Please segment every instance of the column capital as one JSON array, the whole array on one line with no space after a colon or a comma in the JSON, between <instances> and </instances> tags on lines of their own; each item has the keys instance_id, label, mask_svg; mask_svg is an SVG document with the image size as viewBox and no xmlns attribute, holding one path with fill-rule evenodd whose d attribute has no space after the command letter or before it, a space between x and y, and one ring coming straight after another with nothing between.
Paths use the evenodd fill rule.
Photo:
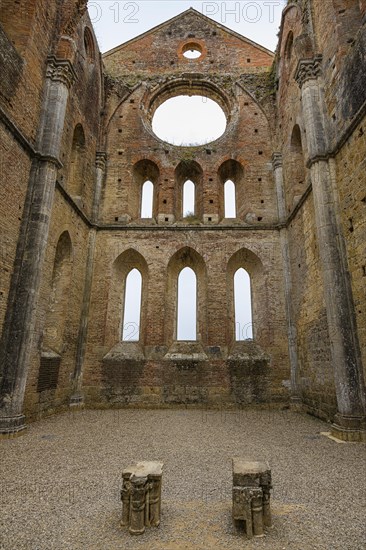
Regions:
<instances>
[{"instance_id":1,"label":"column capital","mask_svg":"<svg viewBox=\"0 0 366 550\"><path fill-rule=\"evenodd\" d=\"M314 58L308 59L300 59L297 66L294 77L300 88L302 87L305 82L309 80L315 80L321 75L322 71L322 55L318 54Z\"/></svg>"},{"instance_id":2,"label":"column capital","mask_svg":"<svg viewBox=\"0 0 366 550\"><path fill-rule=\"evenodd\" d=\"M274 152L272 155L272 162L273 168L274 170L282 167L283 163L283 157L282 153L278 152Z\"/></svg>"},{"instance_id":3,"label":"column capital","mask_svg":"<svg viewBox=\"0 0 366 550\"><path fill-rule=\"evenodd\" d=\"M105 152L97 151L96 154L95 162L96 168L98 168L102 170L103 171L105 171L106 167L107 158L107 154Z\"/></svg>"},{"instance_id":4,"label":"column capital","mask_svg":"<svg viewBox=\"0 0 366 550\"><path fill-rule=\"evenodd\" d=\"M75 71L72 64L69 60L65 59L58 59L53 56L48 57L48 62L46 76L49 80L61 82L67 86L70 89L72 85L73 85L77 78Z\"/></svg>"}]
</instances>

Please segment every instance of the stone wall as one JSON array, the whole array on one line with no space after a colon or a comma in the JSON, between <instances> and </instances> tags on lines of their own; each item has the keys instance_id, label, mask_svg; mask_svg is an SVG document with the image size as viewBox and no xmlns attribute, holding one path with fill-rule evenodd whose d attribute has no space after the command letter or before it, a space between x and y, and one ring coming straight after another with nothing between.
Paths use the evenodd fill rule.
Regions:
<instances>
[{"instance_id":1,"label":"stone wall","mask_svg":"<svg viewBox=\"0 0 366 550\"><path fill-rule=\"evenodd\" d=\"M364 368L366 368L366 294L365 290L366 278L366 182L366 128L365 121L361 121L357 126L336 157L336 178L340 201L341 218L346 240L346 249L347 255L345 259L348 265L352 284L354 306L356 314L358 334Z\"/></svg>"},{"instance_id":2,"label":"stone wall","mask_svg":"<svg viewBox=\"0 0 366 550\"><path fill-rule=\"evenodd\" d=\"M107 230L98 232L90 315L90 325L83 383L89 404L133 404L200 403L200 394L203 403L212 404L222 403L239 404L281 400L286 396L289 376L287 352L284 295L280 289L283 275L278 232L241 232L235 229L228 231L150 229L132 229L127 231ZM199 327L198 341L192 344L175 341L176 285L177 272L185 265L191 265L198 277ZM143 308L140 343L121 342L124 278L113 267L121 254L128 268L137 267L143 274ZM234 342L233 295L232 281L234 270L240 265L247 269L252 278L253 315L255 342ZM230 260L238 251L245 249L243 255L231 266ZM238 378L242 381L233 394L230 387ZM175 269L173 262L178 253L182 259ZM179 398L183 385L187 393ZM256 360L262 366L255 368Z\"/></svg>"},{"instance_id":3,"label":"stone wall","mask_svg":"<svg viewBox=\"0 0 366 550\"><path fill-rule=\"evenodd\" d=\"M33 334L29 338L20 376L26 382L24 407L18 403L30 419L61 410L83 398L88 406L238 406L260 403L301 401L305 410L332 420L340 407L350 361L339 380L334 350L340 338L329 327L335 316L326 274L337 265L347 293L350 325L355 327L352 351L366 359L365 174L365 2L330 0L291 0L283 13L277 55L191 10L103 55L103 64L83 1L66 0L60 3L16 2L2 1L0 17L0 60L3 78L0 83L0 129L1 145L0 228L2 236L0 252L0 325L11 313L18 269L34 254L32 275L37 287L34 311L29 312ZM42 158L52 194L53 176L55 188L45 255L23 239L33 214L39 198L31 195L38 181L37 138L44 123L46 68L49 55L64 61L72 81L70 89L62 88L62 98L68 97L58 159ZM213 142L199 147L176 147L159 140L152 131L151 123L155 110L168 98L180 94L206 95L219 103L229 120L225 135ZM198 333L196 343L178 342L176 334L178 272L186 265L195 271L198 284ZM233 275L242 266L251 276L254 340L235 342ZM126 273L135 266L143 278L142 312L139 342L121 341ZM315 197L328 196L341 261L326 266L319 205ZM314 125L298 77L299 62L310 61L314 85L310 95L319 115ZM187 178L196 183L196 210L193 219L182 218L182 185ZM225 220L223 184L232 178L236 186L237 218ZM140 218L142 184L147 178L154 182L153 218ZM188 60L183 54L193 46L202 53L198 60ZM361 376L356 381L359 396L364 391ZM318 131L320 146L309 134ZM319 186L329 187L320 196ZM56 5L63 5L58 17Z\"/></svg>"},{"instance_id":4,"label":"stone wall","mask_svg":"<svg viewBox=\"0 0 366 550\"><path fill-rule=\"evenodd\" d=\"M0 102L1 152L0 156L1 198L0 230L1 236L0 269L1 273L0 292L0 328L3 325L23 213L25 204L31 161L34 156L34 147L41 109L46 59L50 51L56 17L56 6L50 5L46 1L30 2L23 1L12 7L13 2L5 1L1 3L0 18L0 69L1 73L0 92Z\"/></svg>"}]
</instances>

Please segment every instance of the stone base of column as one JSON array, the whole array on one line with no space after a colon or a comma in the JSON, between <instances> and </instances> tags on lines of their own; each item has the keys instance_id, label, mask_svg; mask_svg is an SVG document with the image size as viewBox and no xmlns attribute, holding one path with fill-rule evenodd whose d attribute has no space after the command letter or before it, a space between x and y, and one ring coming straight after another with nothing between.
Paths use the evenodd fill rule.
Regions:
<instances>
[{"instance_id":1,"label":"stone base of column","mask_svg":"<svg viewBox=\"0 0 366 550\"><path fill-rule=\"evenodd\" d=\"M6 417L0 417L0 438L3 439L13 438L24 434L27 428L25 421L25 415L17 415L16 416Z\"/></svg>"},{"instance_id":2,"label":"stone base of column","mask_svg":"<svg viewBox=\"0 0 366 550\"><path fill-rule=\"evenodd\" d=\"M70 407L77 407L81 408L84 407L84 396L80 394L75 394L71 396L70 401Z\"/></svg>"},{"instance_id":3,"label":"stone base of column","mask_svg":"<svg viewBox=\"0 0 366 550\"><path fill-rule=\"evenodd\" d=\"M366 417L356 416L348 416L337 414L334 419L331 429L331 435L341 440L351 442L366 442Z\"/></svg>"}]
</instances>

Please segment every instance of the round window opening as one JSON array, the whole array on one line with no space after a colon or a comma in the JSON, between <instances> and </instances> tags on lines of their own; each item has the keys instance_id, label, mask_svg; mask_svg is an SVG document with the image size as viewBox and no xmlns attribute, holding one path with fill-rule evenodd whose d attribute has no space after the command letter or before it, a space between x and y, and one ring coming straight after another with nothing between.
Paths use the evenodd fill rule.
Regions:
<instances>
[{"instance_id":1,"label":"round window opening","mask_svg":"<svg viewBox=\"0 0 366 550\"><path fill-rule=\"evenodd\" d=\"M182 52L184 57L188 59L192 59L192 60L200 58L202 54L202 50L200 46L197 44L189 43L191 44L186 44L183 48Z\"/></svg>"},{"instance_id":2,"label":"round window opening","mask_svg":"<svg viewBox=\"0 0 366 550\"><path fill-rule=\"evenodd\" d=\"M218 103L209 98L198 95L190 96L184 95L180 95L167 100L160 105L155 112L152 121L152 128L154 133L162 140L177 146L197 146L209 143L219 138L225 132L227 123L226 115Z\"/></svg>"}]
</instances>

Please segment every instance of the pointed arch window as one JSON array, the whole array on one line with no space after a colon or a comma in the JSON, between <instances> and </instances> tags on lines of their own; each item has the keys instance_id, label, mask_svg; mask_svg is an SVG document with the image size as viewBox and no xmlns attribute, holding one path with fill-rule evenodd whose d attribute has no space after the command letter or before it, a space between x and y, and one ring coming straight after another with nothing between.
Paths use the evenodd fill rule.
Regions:
<instances>
[{"instance_id":1,"label":"pointed arch window","mask_svg":"<svg viewBox=\"0 0 366 550\"><path fill-rule=\"evenodd\" d=\"M90 62L94 62L95 53L94 42L91 31L87 26L84 31L84 46L86 57Z\"/></svg>"},{"instance_id":2,"label":"pointed arch window","mask_svg":"<svg viewBox=\"0 0 366 550\"><path fill-rule=\"evenodd\" d=\"M178 278L178 290L177 297L178 301L177 308L177 341L197 341L197 280L195 272L190 267L185 267L180 272Z\"/></svg>"},{"instance_id":3,"label":"pointed arch window","mask_svg":"<svg viewBox=\"0 0 366 550\"><path fill-rule=\"evenodd\" d=\"M247 271L240 267L234 274L234 297L235 319L235 340L238 341L253 339L252 311L251 302L251 286L250 277Z\"/></svg>"},{"instance_id":4,"label":"pointed arch window","mask_svg":"<svg viewBox=\"0 0 366 550\"><path fill-rule=\"evenodd\" d=\"M57 244L53 270L52 279L52 284L48 311L46 316L45 329L43 344L44 349L51 349L55 352L62 354L63 343L68 311L69 297L72 275L72 245L69 233L65 230L60 237Z\"/></svg>"},{"instance_id":5,"label":"pointed arch window","mask_svg":"<svg viewBox=\"0 0 366 550\"><path fill-rule=\"evenodd\" d=\"M153 207L154 187L153 183L149 180L144 182L142 187L141 206L141 218L153 218Z\"/></svg>"},{"instance_id":6,"label":"pointed arch window","mask_svg":"<svg viewBox=\"0 0 366 550\"><path fill-rule=\"evenodd\" d=\"M231 180L226 180L224 187L224 202L225 212L224 214L225 218L236 218L236 191L234 182Z\"/></svg>"},{"instance_id":7,"label":"pointed arch window","mask_svg":"<svg viewBox=\"0 0 366 550\"><path fill-rule=\"evenodd\" d=\"M183 217L186 217L190 215L195 215L195 184L190 180L186 180L183 186Z\"/></svg>"},{"instance_id":8,"label":"pointed arch window","mask_svg":"<svg viewBox=\"0 0 366 550\"><path fill-rule=\"evenodd\" d=\"M128 274L126 278L125 290L124 309L122 329L122 341L139 341L140 337L141 302L142 300L142 275L138 269L134 268Z\"/></svg>"},{"instance_id":9,"label":"pointed arch window","mask_svg":"<svg viewBox=\"0 0 366 550\"><path fill-rule=\"evenodd\" d=\"M82 195L84 181L84 177L86 144L84 131L82 126L79 123L75 128L73 137L69 173L69 189L70 193L74 198L76 197L80 198Z\"/></svg>"}]
</instances>

